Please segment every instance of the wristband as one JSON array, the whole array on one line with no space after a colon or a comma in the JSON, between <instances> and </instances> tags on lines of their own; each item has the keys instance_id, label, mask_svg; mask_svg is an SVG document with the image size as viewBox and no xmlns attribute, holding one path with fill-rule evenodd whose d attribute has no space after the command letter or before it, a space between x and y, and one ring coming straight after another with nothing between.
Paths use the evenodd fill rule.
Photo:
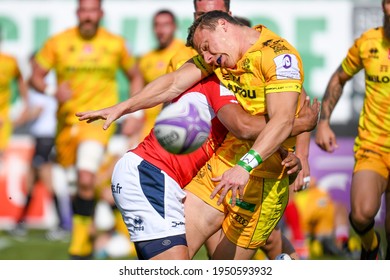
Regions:
<instances>
[{"instance_id":1,"label":"wristband","mask_svg":"<svg viewBox=\"0 0 390 280\"><path fill-rule=\"evenodd\" d=\"M249 172L250 172L256 167L262 163L263 161L261 157L255 150L251 149L239 160L237 164L242 167Z\"/></svg>"},{"instance_id":2,"label":"wristband","mask_svg":"<svg viewBox=\"0 0 390 280\"><path fill-rule=\"evenodd\" d=\"M53 96L55 95L57 91L57 87L54 85L46 85L45 89L44 89L43 93L48 96Z\"/></svg>"},{"instance_id":3,"label":"wristband","mask_svg":"<svg viewBox=\"0 0 390 280\"><path fill-rule=\"evenodd\" d=\"M239 160L237 163L237 165L238 165L244 168L246 171L251 172L253 168L249 165L247 164L243 161Z\"/></svg>"}]
</instances>

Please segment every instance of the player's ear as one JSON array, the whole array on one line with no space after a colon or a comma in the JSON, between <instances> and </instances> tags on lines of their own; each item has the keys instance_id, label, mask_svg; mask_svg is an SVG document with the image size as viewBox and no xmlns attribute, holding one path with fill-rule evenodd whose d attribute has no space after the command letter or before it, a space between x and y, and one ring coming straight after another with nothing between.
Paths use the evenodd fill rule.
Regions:
<instances>
[{"instance_id":1,"label":"player's ear","mask_svg":"<svg viewBox=\"0 0 390 280\"><path fill-rule=\"evenodd\" d=\"M218 20L219 25L220 25L225 32L226 32L227 28L227 22L226 20L221 18L221 19Z\"/></svg>"}]
</instances>

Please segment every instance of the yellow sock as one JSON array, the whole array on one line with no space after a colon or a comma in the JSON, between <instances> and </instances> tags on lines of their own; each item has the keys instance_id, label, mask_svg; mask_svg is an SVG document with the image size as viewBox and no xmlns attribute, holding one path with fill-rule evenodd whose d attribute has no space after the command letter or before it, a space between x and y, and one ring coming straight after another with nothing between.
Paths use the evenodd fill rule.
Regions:
<instances>
[{"instance_id":1,"label":"yellow sock","mask_svg":"<svg viewBox=\"0 0 390 280\"><path fill-rule=\"evenodd\" d=\"M367 250L373 251L378 245L378 240L376 235L374 229L372 229L365 234L360 236L362 244L362 246Z\"/></svg>"},{"instance_id":2,"label":"yellow sock","mask_svg":"<svg viewBox=\"0 0 390 280\"><path fill-rule=\"evenodd\" d=\"M115 229L118 233L122 234L127 237L130 238L128 230L126 225L119 210L118 209L114 209L115 225ZM137 256L135 247L133 242L131 242L131 246L129 256L131 257L135 257Z\"/></svg>"},{"instance_id":3,"label":"yellow sock","mask_svg":"<svg viewBox=\"0 0 390 280\"><path fill-rule=\"evenodd\" d=\"M69 254L73 256L77 256L84 257L91 255L93 251L93 244L92 239L90 235L91 228L93 221L92 217L78 215L74 214L72 219L73 223L71 240L69 250Z\"/></svg>"},{"instance_id":4,"label":"yellow sock","mask_svg":"<svg viewBox=\"0 0 390 280\"><path fill-rule=\"evenodd\" d=\"M130 235L129 234L127 227L123 220L122 216L119 210L118 209L114 209L113 212L114 212L115 222L115 230L120 233L126 236Z\"/></svg>"}]
</instances>

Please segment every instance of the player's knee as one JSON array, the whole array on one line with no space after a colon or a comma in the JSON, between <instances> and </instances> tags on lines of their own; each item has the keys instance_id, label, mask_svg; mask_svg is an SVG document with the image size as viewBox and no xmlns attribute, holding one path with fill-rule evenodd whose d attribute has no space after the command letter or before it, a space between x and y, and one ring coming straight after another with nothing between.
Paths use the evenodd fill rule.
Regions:
<instances>
[{"instance_id":1,"label":"player's knee","mask_svg":"<svg viewBox=\"0 0 390 280\"><path fill-rule=\"evenodd\" d=\"M373 228L375 224L375 220L373 219L368 219L363 217L363 215L356 215L355 213L351 212L349 215L349 219L351 226L357 234L362 235L363 235L369 231Z\"/></svg>"}]
</instances>

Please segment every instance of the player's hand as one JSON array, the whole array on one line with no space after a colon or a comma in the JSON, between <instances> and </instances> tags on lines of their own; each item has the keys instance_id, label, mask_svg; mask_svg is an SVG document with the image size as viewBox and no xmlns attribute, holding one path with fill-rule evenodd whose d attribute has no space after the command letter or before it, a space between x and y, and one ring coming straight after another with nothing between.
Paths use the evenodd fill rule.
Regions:
<instances>
[{"instance_id":1,"label":"player's hand","mask_svg":"<svg viewBox=\"0 0 390 280\"><path fill-rule=\"evenodd\" d=\"M308 159L307 157L300 157L298 156L300 160L302 166L302 170L298 173L294 181L290 183L290 189L291 187L294 192L297 192L305 189L309 186L310 180L310 169Z\"/></svg>"},{"instance_id":2,"label":"player's hand","mask_svg":"<svg viewBox=\"0 0 390 280\"><path fill-rule=\"evenodd\" d=\"M329 122L324 120L320 120L318 124L315 139L316 144L323 150L330 153L334 152L334 150L338 148L337 142L336 141L336 137L334 133L330 127Z\"/></svg>"},{"instance_id":3,"label":"player's hand","mask_svg":"<svg viewBox=\"0 0 390 280\"><path fill-rule=\"evenodd\" d=\"M281 157L283 158L281 165L286 166L288 170L287 169L287 174L291 175L296 173L297 175L302 169L302 167L300 159L293 153L291 152L287 152L287 156L285 158Z\"/></svg>"},{"instance_id":4,"label":"player's hand","mask_svg":"<svg viewBox=\"0 0 390 280\"><path fill-rule=\"evenodd\" d=\"M307 96L303 104L303 105L299 111L298 117L303 121L304 125L304 131L312 131L317 126L319 114L320 112L321 103L319 102L317 98L314 98L312 104L309 96Z\"/></svg>"},{"instance_id":5,"label":"player's hand","mask_svg":"<svg viewBox=\"0 0 390 280\"><path fill-rule=\"evenodd\" d=\"M217 202L218 206L222 203L229 190L233 191L232 192L232 200L231 205L234 207L236 204L237 194L237 190L238 192L239 201L243 199L244 192L244 188L249 180L250 173L242 167L237 165L228 170L223 173L222 176L212 178L212 181L219 183L212 192L210 196L211 199L215 197L216 194L220 192L220 196Z\"/></svg>"},{"instance_id":6,"label":"player's hand","mask_svg":"<svg viewBox=\"0 0 390 280\"><path fill-rule=\"evenodd\" d=\"M86 120L88 124L97 120L105 120L103 127L104 130L108 129L112 122L113 122L123 115L124 115L128 112L126 112L127 108L124 102L119 103L119 104L99 110L93 111L80 112L76 113L76 115L79 119L79 121L84 121Z\"/></svg>"}]
</instances>

